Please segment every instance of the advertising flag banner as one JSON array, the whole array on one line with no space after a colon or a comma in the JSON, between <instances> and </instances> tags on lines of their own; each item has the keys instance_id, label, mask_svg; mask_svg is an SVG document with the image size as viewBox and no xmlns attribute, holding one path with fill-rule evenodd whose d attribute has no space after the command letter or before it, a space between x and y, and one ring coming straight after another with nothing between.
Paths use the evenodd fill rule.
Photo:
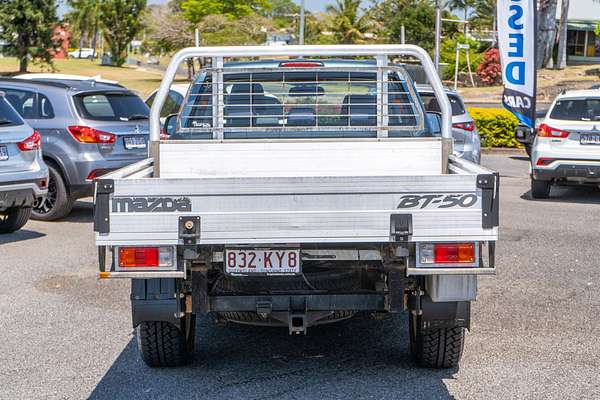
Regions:
<instances>
[{"instance_id":1,"label":"advertising flag banner","mask_svg":"<svg viewBox=\"0 0 600 400\"><path fill-rule=\"evenodd\" d=\"M503 100L503 105L517 117L521 123L531 128L535 126L536 74L535 46L536 24L536 0L497 0L498 20L498 37L500 54L502 66L502 75L504 87Z\"/></svg>"}]
</instances>

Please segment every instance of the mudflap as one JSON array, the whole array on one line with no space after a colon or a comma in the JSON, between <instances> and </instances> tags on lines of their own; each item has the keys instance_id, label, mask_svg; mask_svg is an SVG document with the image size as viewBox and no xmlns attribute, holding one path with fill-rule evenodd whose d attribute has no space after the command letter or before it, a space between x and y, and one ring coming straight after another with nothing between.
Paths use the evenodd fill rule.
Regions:
<instances>
[{"instance_id":1,"label":"mudflap","mask_svg":"<svg viewBox=\"0 0 600 400\"><path fill-rule=\"evenodd\" d=\"M466 328L470 330L470 317L471 301L443 302L432 302L429 296L421 296L422 326L423 329L451 328L458 327Z\"/></svg>"},{"instance_id":2,"label":"mudflap","mask_svg":"<svg viewBox=\"0 0 600 400\"><path fill-rule=\"evenodd\" d=\"M132 279L131 294L132 316L133 327L136 328L141 322L160 321L168 322L180 327L180 322L185 308L183 303L184 299L180 294L176 279L172 278L157 278L155 279Z\"/></svg>"}]
</instances>

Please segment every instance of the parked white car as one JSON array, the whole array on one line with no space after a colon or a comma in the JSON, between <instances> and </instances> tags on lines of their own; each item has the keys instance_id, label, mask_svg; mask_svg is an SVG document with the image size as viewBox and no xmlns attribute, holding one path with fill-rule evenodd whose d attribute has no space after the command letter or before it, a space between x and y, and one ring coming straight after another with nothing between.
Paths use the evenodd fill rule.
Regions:
<instances>
[{"instance_id":1,"label":"parked white car","mask_svg":"<svg viewBox=\"0 0 600 400\"><path fill-rule=\"evenodd\" d=\"M69 58L92 59L98 56L97 55L92 48L80 48L82 49L77 49L68 53Z\"/></svg>"},{"instance_id":2,"label":"parked white car","mask_svg":"<svg viewBox=\"0 0 600 400\"><path fill-rule=\"evenodd\" d=\"M589 184L600 185L600 90L582 90L565 92L556 98L544 120L540 125L532 148L531 187L532 198L548 198L553 185Z\"/></svg>"}]
</instances>

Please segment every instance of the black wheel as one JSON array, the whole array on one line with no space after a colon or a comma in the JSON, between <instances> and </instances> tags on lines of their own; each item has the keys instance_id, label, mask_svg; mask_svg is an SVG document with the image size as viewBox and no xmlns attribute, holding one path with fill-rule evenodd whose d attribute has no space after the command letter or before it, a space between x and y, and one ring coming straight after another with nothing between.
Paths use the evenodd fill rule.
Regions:
<instances>
[{"instance_id":1,"label":"black wheel","mask_svg":"<svg viewBox=\"0 0 600 400\"><path fill-rule=\"evenodd\" d=\"M525 149L525 150L529 158L531 158L531 154L532 150L531 146L533 145L530 144L526 144L524 145Z\"/></svg>"},{"instance_id":2,"label":"black wheel","mask_svg":"<svg viewBox=\"0 0 600 400\"><path fill-rule=\"evenodd\" d=\"M32 209L28 207L14 207L8 209L4 211L0 211L0 233L11 233L18 230L24 226L30 218Z\"/></svg>"},{"instance_id":3,"label":"black wheel","mask_svg":"<svg viewBox=\"0 0 600 400\"><path fill-rule=\"evenodd\" d=\"M136 332L138 347L145 363L151 367L173 367L183 365L187 362L193 353L194 349L195 333L195 316L191 315L186 323L182 318L181 329L171 323L159 321L151 322L143 322L137 327Z\"/></svg>"},{"instance_id":4,"label":"black wheel","mask_svg":"<svg viewBox=\"0 0 600 400\"><path fill-rule=\"evenodd\" d=\"M531 178L531 194L532 198L537 199L546 199L549 197L551 188L551 181L542 181Z\"/></svg>"},{"instance_id":5,"label":"black wheel","mask_svg":"<svg viewBox=\"0 0 600 400\"><path fill-rule=\"evenodd\" d=\"M33 208L32 213L32 218L37 220L50 221L59 219L64 217L70 213L73 206L74 200L70 198L64 179L56 167L48 164L49 172L48 193L46 198L42 201L36 203Z\"/></svg>"},{"instance_id":6,"label":"black wheel","mask_svg":"<svg viewBox=\"0 0 600 400\"><path fill-rule=\"evenodd\" d=\"M450 368L458 366L463 352L465 336L465 328L460 327L446 328L423 329L421 325L420 316L415 316L409 313L410 345L411 353L416 362L422 367L439 369L444 368Z\"/></svg>"}]
</instances>

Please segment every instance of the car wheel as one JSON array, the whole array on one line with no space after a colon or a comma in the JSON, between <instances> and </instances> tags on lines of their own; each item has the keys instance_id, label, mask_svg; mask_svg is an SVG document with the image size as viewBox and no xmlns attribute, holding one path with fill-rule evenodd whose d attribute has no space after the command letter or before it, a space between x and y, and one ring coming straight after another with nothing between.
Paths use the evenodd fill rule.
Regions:
<instances>
[{"instance_id":1,"label":"car wheel","mask_svg":"<svg viewBox=\"0 0 600 400\"><path fill-rule=\"evenodd\" d=\"M546 199L549 197L551 188L551 181L546 181L536 180L531 177L531 194L532 198L537 199Z\"/></svg>"},{"instance_id":2,"label":"car wheel","mask_svg":"<svg viewBox=\"0 0 600 400\"><path fill-rule=\"evenodd\" d=\"M70 198L64 179L57 169L53 165L48 165L49 173L48 192L46 198L42 201L37 202L34 206L32 212L32 218L37 220L50 221L59 219L64 217L70 213L73 206L74 200Z\"/></svg>"},{"instance_id":3,"label":"car wheel","mask_svg":"<svg viewBox=\"0 0 600 400\"><path fill-rule=\"evenodd\" d=\"M450 368L458 366L463 352L465 337L465 328L461 327L441 328L423 329L421 325L421 317L409 313L410 345L411 354L419 366L438 369L445 368Z\"/></svg>"},{"instance_id":4,"label":"car wheel","mask_svg":"<svg viewBox=\"0 0 600 400\"><path fill-rule=\"evenodd\" d=\"M529 158L531 158L531 154L532 150L531 144L526 144L524 145L525 149L525 150Z\"/></svg>"},{"instance_id":5,"label":"car wheel","mask_svg":"<svg viewBox=\"0 0 600 400\"><path fill-rule=\"evenodd\" d=\"M142 358L147 365L151 367L171 367L183 365L189 360L194 351L195 331L195 316L191 315L187 322L182 318L181 329L173 324L162 321L141 322L136 329L136 334L138 345Z\"/></svg>"},{"instance_id":6,"label":"car wheel","mask_svg":"<svg viewBox=\"0 0 600 400\"><path fill-rule=\"evenodd\" d=\"M0 233L11 233L18 230L24 226L30 218L32 209L29 207L13 207L1 212L0 213Z\"/></svg>"}]
</instances>

